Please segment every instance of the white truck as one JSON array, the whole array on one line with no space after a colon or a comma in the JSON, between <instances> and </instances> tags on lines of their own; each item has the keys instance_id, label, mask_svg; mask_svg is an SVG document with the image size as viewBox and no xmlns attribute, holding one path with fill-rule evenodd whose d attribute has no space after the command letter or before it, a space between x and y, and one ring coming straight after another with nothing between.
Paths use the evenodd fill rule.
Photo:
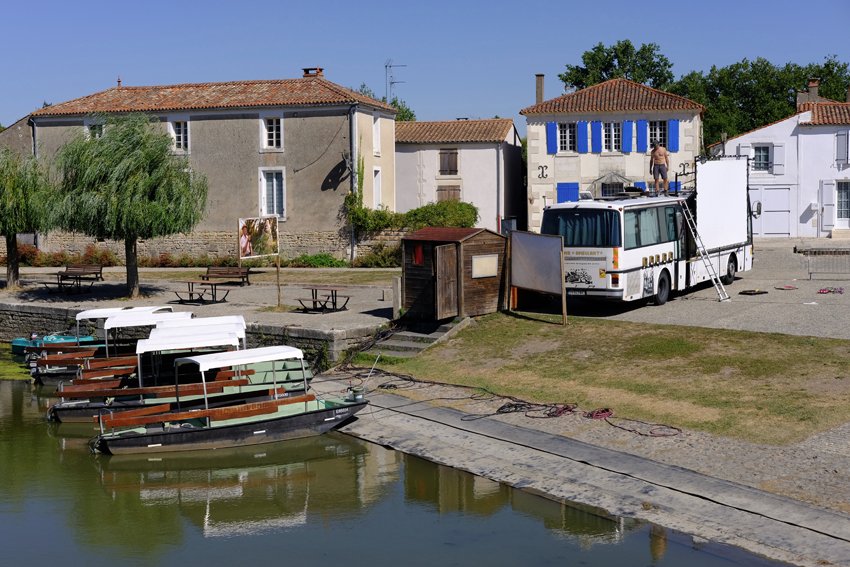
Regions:
<instances>
[{"instance_id":1,"label":"white truck","mask_svg":"<svg viewBox=\"0 0 850 567\"><path fill-rule=\"evenodd\" d=\"M699 250L699 241L689 229L684 208L692 213L704 253L715 273L724 284L733 283L737 272L751 270L753 257L751 215L748 191L748 159L732 157L695 163L694 189L670 197L642 197L560 203L544 209L541 234L562 235L564 244L565 284L567 294L624 301L652 298L657 305L664 304L673 291L683 291L713 278Z\"/></svg>"}]
</instances>

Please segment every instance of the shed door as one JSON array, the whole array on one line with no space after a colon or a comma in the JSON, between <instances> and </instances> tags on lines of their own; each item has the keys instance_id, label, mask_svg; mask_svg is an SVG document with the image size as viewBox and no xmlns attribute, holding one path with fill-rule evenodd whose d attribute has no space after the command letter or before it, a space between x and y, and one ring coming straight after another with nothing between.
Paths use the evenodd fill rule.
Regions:
<instances>
[{"instance_id":1,"label":"shed door","mask_svg":"<svg viewBox=\"0 0 850 567\"><path fill-rule=\"evenodd\" d=\"M436 246L436 280L435 284L436 308L436 320L458 316L457 275L457 247L451 244Z\"/></svg>"}]
</instances>

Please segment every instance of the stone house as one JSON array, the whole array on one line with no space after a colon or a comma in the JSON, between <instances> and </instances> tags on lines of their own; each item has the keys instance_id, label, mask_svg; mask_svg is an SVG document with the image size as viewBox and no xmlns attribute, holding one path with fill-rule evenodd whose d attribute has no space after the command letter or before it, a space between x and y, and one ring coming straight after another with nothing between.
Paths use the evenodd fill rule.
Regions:
<instances>
[{"instance_id":1,"label":"stone house","mask_svg":"<svg viewBox=\"0 0 850 567\"><path fill-rule=\"evenodd\" d=\"M850 156L848 152L850 136L850 91L847 102L837 102L818 96L818 81L810 81L808 93L798 97L797 113L786 118L711 146L712 153L747 155L750 159L749 188L751 201L757 208L760 202L761 213L753 219L753 235L768 237L821 237L850 238Z\"/></svg>"},{"instance_id":2,"label":"stone house","mask_svg":"<svg viewBox=\"0 0 850 567\"><path fill-rule=\"evenodd\" d=\"M207 210L203 220L192 233L139 243L140 255L168 253L236 255L238 218L270 215L278 217L281 252L284 258L306 253L329 252L344 258L351 254L352 237L341 214L345 195L355 189L358 158L362 159L364 206L395 208L394 107L328 81L320 68L305 68L301 78L134 87L119 83L116 87L37 110L29 116L32 152L50 159L74 134L99 135L103 115L137 112L149 113L172 137L174 154L186 155L193 170L207 177L209 188ZM92 241L77 235L51 233L39 243L45 250L81 250ZM122 243L114 243L119 254L123 251Z\"/></svg>"},{"instance_id":3,"label":"stone house","mask_svg":"<svg viewBox=\"0 0 850 567\"><path fill-rule=\"evenodd\" d=\"M613 79L548 100L543 100L543 75L537 75L536 103L519 111L527 119L528 187L528 230L539 230L543 208L549 204L577 199L580 191L589 190L594 197L613 195L629 185L645 189L652 185L649 162L652 142L661 142L670 151L670 168L668 175L672 189L676 190L675 173L688 166L701 151L703 106L691 100L625 79Z\"/></svg>"},{"instance_id":4,"label":"stone house","mask_svg":"<svg viewBox=\"0 0 850 567\"><path fill-rule=\"evenodd\" d=\"M503 219L517 219L524 229L525 215L525 195L522 185L522 162L520 137L511 119L486 119L427 122L400 122L396 124L396 199L398 212L404 212L431 203L446 200L459 200L475 205L479 212L478 226L500 233Z\"/></svg>"}]
</instances>

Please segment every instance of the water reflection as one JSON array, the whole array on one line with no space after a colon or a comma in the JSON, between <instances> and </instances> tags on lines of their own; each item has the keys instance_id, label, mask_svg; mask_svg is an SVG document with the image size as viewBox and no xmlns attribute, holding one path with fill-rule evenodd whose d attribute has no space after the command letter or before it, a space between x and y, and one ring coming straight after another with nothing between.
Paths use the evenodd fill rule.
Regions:
<instances>
[{"instance_id":1,"label":"water reflection","mask_svg":"<svg viewBox=\"0 0 850 567\"><path fill-rule=\"evenodd\" d=\"M358 549L358 564L388 565L403 560L407 565L456 564L563 564L564 560L592 564L712 565L729 563L728 558L695 551L688 538L636 522L613 519L506 487L496 482L334 433L308 439L238 449L143 456L93 456L86 445L95 432L93 424L47 424L43 406L28 384L0 381L0 516L8 541L24 542L50 529L51 546L17 545L4 552L4 564L31 564L37 549L39 562L54 562L73 557L88 565L112 565L118 557L131 563L232 563L249 555L256 560L313 559L320 548L322 564L350 561L352 549ZM748 556L746 564L764 564Z\"/></svg>"}]
</instances>

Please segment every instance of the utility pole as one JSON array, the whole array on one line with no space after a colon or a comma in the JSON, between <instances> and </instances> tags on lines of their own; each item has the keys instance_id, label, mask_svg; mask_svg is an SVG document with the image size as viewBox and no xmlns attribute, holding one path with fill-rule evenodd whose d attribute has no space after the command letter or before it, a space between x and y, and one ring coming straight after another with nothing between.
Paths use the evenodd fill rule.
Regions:
<instances>
[{"instance_id":1,"label":"utility pole","mask_svg":"<svg viewBox=\"0 0 850 567\"><path fill-rule=\"evenodd\" d=\"M385 63L385 100L388 104L392 98L393 85L406 82L404 81L396 81L393 74L393 68L400 67L405 67L408 65L402 64L394 64L392 59L387 59Z\"/></svg>"}]
</instances>

